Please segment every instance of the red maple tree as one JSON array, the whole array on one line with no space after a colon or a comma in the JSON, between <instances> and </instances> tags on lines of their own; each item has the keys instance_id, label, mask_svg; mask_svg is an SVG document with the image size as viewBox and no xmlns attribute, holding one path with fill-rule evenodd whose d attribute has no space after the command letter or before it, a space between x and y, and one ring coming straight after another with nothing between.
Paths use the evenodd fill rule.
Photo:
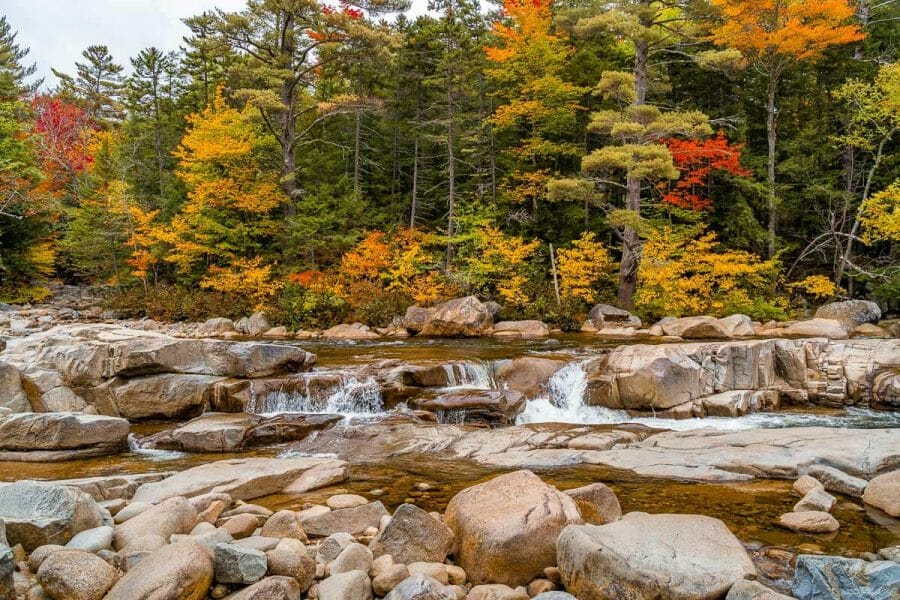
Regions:
<instances>
[{"instance_id":1,"label":"red maple tree","mask_svg":"<svg viewBox=\"0 0 900 600\"><path fill-rule=\"evenodd\" d=\"M663 140L673 157L675 165L682 174L675 184L663 195L663 202L679 207L697 211L709 210L713 204L708 194L712 174L717 171L722 171L739 176L748 176L752 174L740 165L740 161L743 145L731 145L721 130L715 137L703 139L669 139Z\"/></svg>"}]
</instances>

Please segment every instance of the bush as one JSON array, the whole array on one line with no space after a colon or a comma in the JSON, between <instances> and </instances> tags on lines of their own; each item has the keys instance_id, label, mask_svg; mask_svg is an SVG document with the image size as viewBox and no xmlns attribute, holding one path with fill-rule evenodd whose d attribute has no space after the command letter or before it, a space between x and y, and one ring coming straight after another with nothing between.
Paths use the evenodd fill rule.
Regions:
<instances>
[{"instance_id":1,"label":"bush","mask_svg":"<svg viewBox=\"0 0 900 600\"><path fill-rule=\"evenodd\" d=\"M533 319L544 321L550 328L558 328L564 331L578 331L586 319L589 308L585 302L578 298L562 297L560 303L556 303L555 292L549 286L534 294L533 299L527 306L517 309L505 306L500 318L506 320Z\"/></svg>"},{"instance_id":2,"label":"bush","mask_svg":"<svg viewBox=\"0 0 900 600\"><path fill-rule=\"evenodd\" d=\"M108 293L104 302L104 308L116 311L122 318L142 318L147 317L166 322L185 321L203 321L215 317L223 317L238 319L253 312L253 302L248 297L209 290L202 290L170 285L159 285L150 287L136 286L115 289Z\"/></svg>"},{"instance_id":3,"label":"bush","mask_svg":"<svg viewBox=\"0 0 900 600\"><path fill-rule=\"evenodd\" d=\"M292 329L324 329L344 321L349 313L349 305L341 298L332 292L325 290L314 290L306 288L300 285L291 283L284 286L276 298L272 309L267 311L269 318Z\"/></svg>"},{"instance_id":4,"label":"bush","mask_svg":"<svg viewBox=\"0 0 900 600\"><path fill-rule=\"evenodd\" d=\"M385 327L389 325L395 316L405 314L407 308L415 303L409 294L398 291L387 291L376 295L370 300L355 308L352 314L352 320L357 321L375 327Z\"/></svg>"}]
</instances>

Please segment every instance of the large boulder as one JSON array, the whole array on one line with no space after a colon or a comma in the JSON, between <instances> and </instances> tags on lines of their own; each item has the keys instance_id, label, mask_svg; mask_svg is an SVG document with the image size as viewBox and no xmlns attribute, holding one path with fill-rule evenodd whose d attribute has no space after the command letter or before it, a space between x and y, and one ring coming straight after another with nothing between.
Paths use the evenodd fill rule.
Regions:
<instances>
[{"instance_id":1,"label":"large boulder","mask_svg":"<svg viewBox=\"0 0 900 600\"><path fill-rule=\"evenodd\" d=\"M782 330L784 335L788 336L803 337L821 337L835 340L848 339L850 328L845 322L834 319L817 318L792 323Z\"/></svg>"},{"instance_id":2,"label":"large boulder","mask_svg":"<svg viewBox=\"0 0 900 600\"><path fill-rule=\"evenodd\" d=\"M530 471L519 471L502 475L459 492L448 504L444 520L456 536L456 556L458 565L466 571L472 583L500 583L512 586L525 585L556 563L556 538L566 525L582 522L573 499L542 481Z\"/></svg>"},{"instance_id":3,"label":"large boulder","mask_svg":"<svg viewBox=\"0 0 900 600\"><path fill-rule=\"evenodd\" d=\"M5 524L7 537L11 545L19 543L28 551L46 544L65 544L77 533L103 525L104 512L91 496L82 491L67 487L27 481L22 481L0 486L0 518Z\"/></svg>"},{"instance_id":4,"label":"large boulder","mask_svg":"<svg viewBox=\"0 0 900 600\"><path fill-rule=\"evenodd\" d=\"M49 555L42 563L36 574L38 582L51 598L62 600L101 600L118 578L117 571L104 560L88 552L77 550L60 550Z\"/></svg>"},{"instance_id":5,"label":"large boulder","mask_svg":"<svg viewBox=\"0 0 900 600\"><path fill-rule=\"evenodd\" d=\"M525 397L522 393L512 390L486 390L471 389L443 393L436 397L416 400L415 404L418 408L445 415L459 415L464 423L481 423L491 425L508 425L513 423L516 417L525 407Z\"/></svg>"},{"instance_id":6,"label":"large boulder","mask_svg":"<svg viewBox=\"0 0 900 600\"><path fill-rule=\"evenodd\" d=\"M687 339L730 339L733 328L730 323L723 323L717 318L710 316L694 316L659 322L666 335L677 336Z\"/></svg>"},{"instance_id":7,"label":"large boulder","mask_svg":"<svg viewBox=\"0 0 900 600\"><path fill-rule=\"evenodd\" d=\"M361 340L364 339L375 339L381 337L378 333L362 323L355 323L353 324L340 324L332 327L322 332L322 337L329 339Z\"/></svg>"},{"instance_id":8,"label":"large boulder","mask_svg":"<svg viewBox=\"0 0 900 600\"><path fill-rule=\"evenodd\" d=\"M597 329L602 329L612 327L624 328L625 327L635 327L639 328L641 325L641 320L627 311L607 304L597 304L589 311L588 318Z\"/></svg>"},{"instance_id":9,"label":"large boulder","mask_svg":"<svg viewBox=\"0 0 900 600\"><path fill-rule=\"evenodd\" d=\"M158 482L143 484L135 493L133 500L152 503L177 496L192 497L212 492L228 493L234 500L247 500L280 492L298 480L308 471L318 466L342 464L334 459L301 457L299 458L256 458L234 459L212 462L188 469Z\"/></svg>"},{"instance_id":10,"label":"large boulder","mask_svg":"<svg viewBox=\"0 0 900 600\"><path fill-rule=\"evenodd\" d=\"M412 504L404 504L397 508L393 516L386 526L378 533L369 546L376 558L385 554L390 555L397 563L408 564L416 562L444 562L453 545L453 532L442 522L428 513Z\"/></svg>"},{"instance_id":11,"label":"large boulder","mask_svg":"<svg viewBox=\"0 0 900 600\"><path fill-rule=\"evenodd\" d=\"M791 591L795 597L804 600L809 599L886 600L900 595L900 564L892 561L870 561L833 556L801 555L797 557L794 577Z\"/></svg>"},{"instance_id":12,"label":"large boulder","mask_svg":"<svg viewBox=\"0 0 900 600\"><path fill-rule=\"evenodd\" d=\"M127 443L129 424L125 419L80 413L17 413L6 417L0 416L0 450L22 451L72 449L99 446L108 448L111 453L124 448Z\"/></svg>"},{"instance_id":13,"label":"large boulder","mask_svg":"<svg viewBox=\"0 0 900 600\"><path fill-rule=\"evenodd\" d=\"M407 310L402 320L403 326L410 332L416 334L422 330L427 322L432 316L437 308L428 308L416 306L410 306Z\"/></svg>"},{"instance_id":14,"label":"large boulder","mask_svg":"<svg viewBox=\"0 0 900 600\"><path fill-rule=\"evenodd\" d=\"M496 379L503 383L507 389L519 392L530 398L537 396L544 391L549 380L555 373L566 365L565 361L551 359L533 356L523 356L496 367Z\"/></svg>"},{"instance_id":15,"label":"large boulder","mask_svg":"<svg viewBox=\"0 0 900 600\"><path fill-rule=\"evenodd\" d=\"M847 301L829 303L822 306L815 313L816 318L837 320L849 324L851 328L867 323L877 323L881 318L881 311L879 306L875 302L863 300L849 300Z\"/></svg>"},{"instance_id":16,"label":"large boulder","mask_svg":"<svg viewBox=\"0 0 900 600\"><path fill-rule=\"evenodd\" d=\"M575 525L567 527L558 538L558 559L561 578L567 591L579 598L598 600L651 597L660 600L710 600L722 598L734 583L755 575L755 567L741 543L720 520L700 515L648 514L625 515L622 520L601 526Z\"/></svg>"},{"instance_id":17,"label":"large boulder","mask_svg":"<svg viewBox=\"0 0 900 600\"><path fill-rule=\"evenodd\" d=\"M865 503L880 509L892 517L900 517L900 468L891 472L880 475L872 479L866 487L862 497Z\"/></svg>"},{"instance_id":18,"label":"large boulder","mask_svg":"<svg viewBox=\"0 0 900 600\"><path fill-rule=\"evenodd\" d=\"M420 335L434 337L477 337L483 335L492 327L493 318L488 308L474 296L454 299L437 306L420 331Z\"/></svg>"},{"instance_id":19,"label":"large boulder","mask_svg":"<svg viewBox=\"0 0 900 600\"><path fill-rule=\"evenodd\" d=\"M225 600L300 600L302 593L301 585L294 578L285 576L271 576L263 579L254 584L227 596Z\"/></svg>"},{"instance_id":20,"label":"large boulder","mask_svg":"<svg viewBox=\"0 0 900 600\"><path fill-rule=\"evenodd\" d=\"M308 536L327 537L337 533L347 533L353 535L361 534L371 527L378 528L382 517L391 515L380 501L370 503L360 506L329 511L302 519L302 526Z\"/></svg>"},{"instance_id":21,"label":"large boulder","mask_svg":"<svg viewBox=\"0 0 900 600\"><path fill-rule=\"evenodd\" d=\"M126 573L113 587L104 600L203 600L213 581L214 564L208 549L192 541L186 541L180 543L166 545L146 556Z\"/></svg>"}]
</instances>

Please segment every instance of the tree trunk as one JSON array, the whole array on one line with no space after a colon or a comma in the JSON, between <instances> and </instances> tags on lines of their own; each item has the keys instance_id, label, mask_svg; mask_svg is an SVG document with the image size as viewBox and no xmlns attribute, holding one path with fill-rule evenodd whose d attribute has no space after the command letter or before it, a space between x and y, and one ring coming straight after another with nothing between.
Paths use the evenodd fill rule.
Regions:
<instances>
[{"instance_id":1,"label":"tree trunk","mask_svg":"<svg viewBox=\"0 0 900 600\"><path fill-rule=\"evenodd\" d=\"M414 229L416 225L418 185L418 158L419 154L418 147L418 137L416 137L414 141L414 157L412 181L410 220L410 229Z\"/></svg>"},{"instance_id":2,"label":"tree trunk","mask_svg":"<svg viewBox=\"0 0 900 600\"><path fill-rule=\"evenodd\" d=\"M857 14L857 18L862 28L866 30L870 19L870 11L869 0L858 0ZM864 56L863 47L863 42L859 41L854 50L854 60L863 60Z\"/></svg>"},{"instance_id":3,"label":"tree trunk","mask_svg":"<svg viewBox=\"0 0 900 600\"><path fill-rule=\"evenodd\" d=\"M296 159L295 155L296 145L295 100L294 88L296 84L293 78L283 80L280 90L279 99L282 106L279 116L280 134L280 142L282 153L281 178L281 188L291 201L288 205L289 211L299 190L296 180ZM282 62L287 66L292 64L296 50L296 41L294 35L295 19L291 11L285 11L285 24L283 29L284 33L279 50Z\"/></svg>"},{"instance_id":4,"label":"tree trunk","mask_svg":"<svg viewBox=\"0 0 900 600\"><path fill-rule=\"evenodd\" d=\"M360 192L361 156L361 114L360 110L356 110L355 113L354 136L354 190L358 196Z\"/></svg>"},{"instance_id":5,"label":"tree trunk","mask_svg":"<svg viewBox=\"0 0 900 600\"><path fill-rule=\"evenodd\" d=\"M622 254L621 258L617 299L619 306L624 309L629 310L633 307L633 297L635 292L640 258L640 241L636 228L625 226L622 238ZM648 88L647 69L649 55L648 42L640 41L636 43L634 68L635 82L635 98L634 105L645 105ZM639 216L641 209L641 179L629 175L626 182L626 210L633 211Z\"/></svg>"},{"instance_id":6,"label":"tree trunk","mask_svg":"<svg viewBox=\"0 0 900 600\"><path fill-rule=\"evenodd\" d=\"M776 108L775 104L778 81L778 74L773 71L770 75L767 91L767 118L766 122L767 128L768 153L767 162L767 179L768 195L767 199L768 219L768 229L767 252L769 258L774 257L776 249L776 231L777 225L776 202L776 180L775 173L777 130Z\"/></svg>"}]
</instances>

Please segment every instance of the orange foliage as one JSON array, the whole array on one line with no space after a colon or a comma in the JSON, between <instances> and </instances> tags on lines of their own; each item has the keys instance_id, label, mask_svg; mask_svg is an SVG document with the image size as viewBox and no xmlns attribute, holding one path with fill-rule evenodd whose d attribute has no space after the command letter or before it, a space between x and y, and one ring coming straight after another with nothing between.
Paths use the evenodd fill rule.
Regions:
<instances>
[{"instance_id":1,"label":"orange foliage","mask_svg":"<svg viewBox=\"0 0 900 600\"><path fill-rule=\"evenodd\" d=\"M818 58L828 48L861 40L865 37L856 24L844 24L854 16L854 7L845 0L711 0L713 5L721 11L722 23L713 30L711 39L715 44L732 47L753 58L765 61L805 60Z\"/></svg>"},{"instance_id":2,"label":"orange foliage","mask_svg":"<svg viewBox=\"0 0 900 600\"><path fill-rule=\"evenodd\" d=\"M663 197L664 202L672 205L697 211L706 210L712 207L712 202L705 192L709 185L711 176L714 171L722 171L741 176L748 176L752 174L740 165L742 145L731 146L721 130L716 137L701 140L693 139L669 139L663 140L672 155L676 167L681 172L681 176L674 185Z\"/></svg>"}]
</instances>

